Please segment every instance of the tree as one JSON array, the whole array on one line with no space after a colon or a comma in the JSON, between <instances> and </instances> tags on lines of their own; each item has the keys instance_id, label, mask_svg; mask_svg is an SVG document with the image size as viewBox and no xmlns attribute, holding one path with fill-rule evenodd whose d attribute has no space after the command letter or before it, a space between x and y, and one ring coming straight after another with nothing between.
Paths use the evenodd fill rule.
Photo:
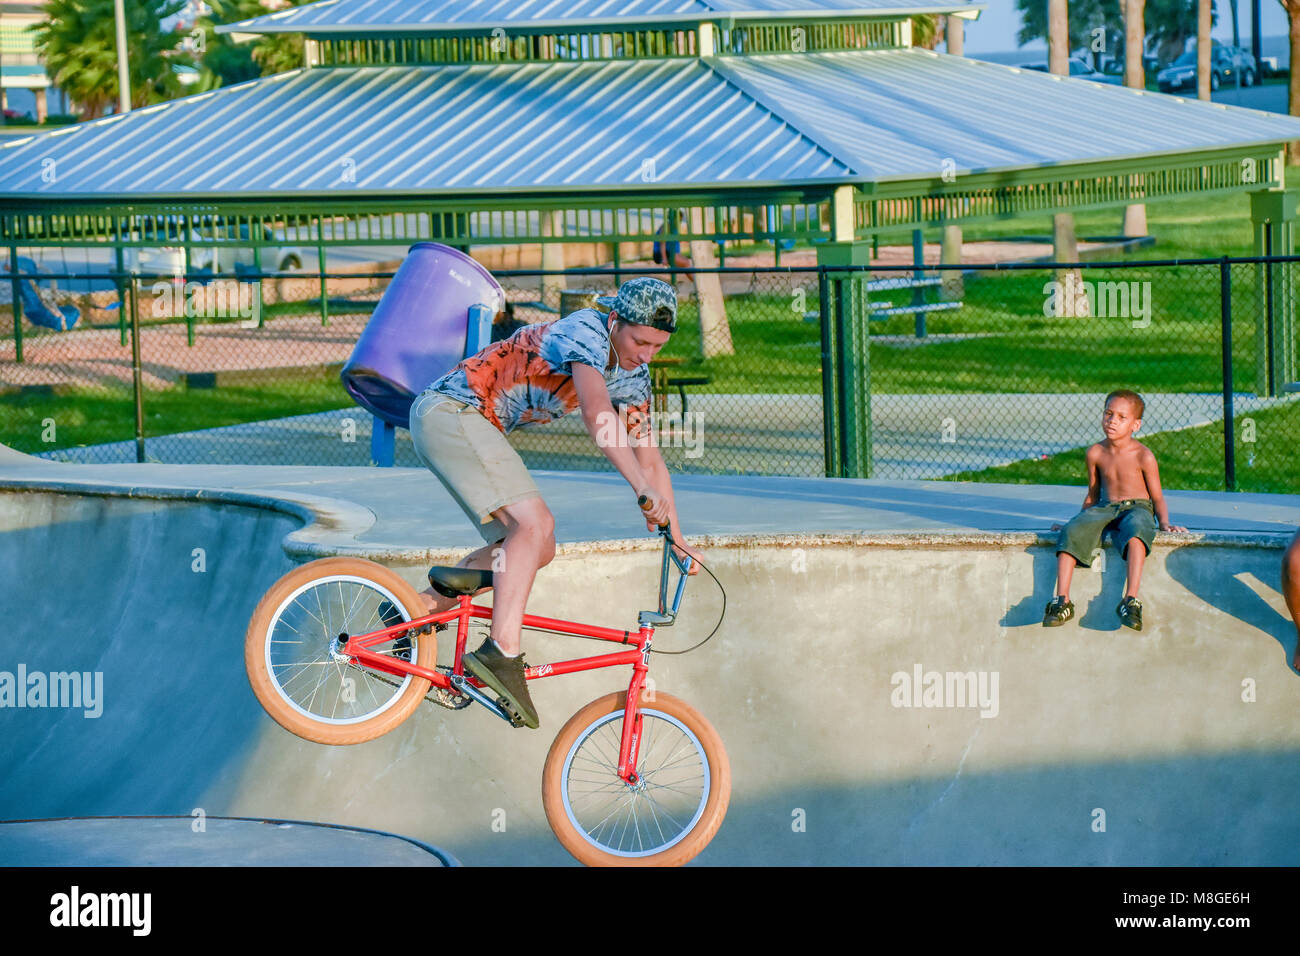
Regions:
<instances>
[{"instance_id":1,"label":"tree","mask_svg":"<svg viewBox=\"0 0 1300 956\"><path fill-rule=\"evenodd\" d=\"M1124 83L1125 87L1142 90L1146 87L1144 58L1145 37L1144 14L1144 0L1125 0ZM1147 235L1147 223L1144 203L1133 203L1125 207L1122 234L1126 237L1138 237Z\"/></svg>"},{"instance_id":2,"label":"tree","mask_svg":"<svg viewBox=\"0 0 1300 956\"><path fill-rule=\"evenodd\" d=\"M1288 94L1288 112L1294 116L1300 116L1300 69L1296 69L1295 65L1300 63L1300 0L1279 0L1287 14L1289 22L1289 48L1290 62L1293 66L1290 72ZM1291 141L1287 148L1287 161L1291 164L1300 163L1300 141Z\"/></svg>"},{"instance_id":3,"label":"tree","mask_svg":"<svg viewBox=\"0 0 1300 956\"><path fill-rule=\"evenodd\" d=\"M1147 0L1145 16L1148 40L1155 42L1157 58L1162 64L1175 59L1185 51L1189 40L1196 36L1198 28L1198 0ZM1211 23L1217 22L1217 12L1211 3Z\"/></svg>"},{"instance_id":4,"label":"tree","mask_svg":"<svg viewBox=\"0 0 1300 956\"><path fill-rule=\"evenodd\" d=\"M943 29L938 15L919 15L911 17L912 46L933 50L943 38Z\"/></svg>"},{"instance_id":5,"label":"tree","mask_svg":"<svg viewBox=\"0 0 1300 956\"><path fill-rule=\"evenodd\" d=\"M50 0L45 5L46 20L32 27L35 43L52 81L81 107L83 120L97 118L118 99L118 80L114 0ZM184 6L183 0L124 0L132 107L140 107L175 97L183 91L172 65L194 65L191 58L177 50L177 35L162 32L161 21L178 13Z\"/></svg>"},{"instance_id":6,"label":"tree","mask_svg":"<svg viewBox=\"0 0 1300 956\"><path fill-rule=\"evenodd\" d=\"M210 13L195 20L195 30L200 32L202 49L199 81L194 91L207 90L302 67L305 61L303 37L295 34L270 34L250 43L235 43L228 34L217 33L215 27L220 24L237 22L266 14L269 10L257 0L206 0ZM285 6L298 5L296 0Z\"/></svg>"},{"instance_id":7,"label":"tree","mask_svg":"<svg viewBox=\"0 0 1300 956\"><path fill-rule=\"evenodd\" d=\"M1123 32L1118 28L1121 21L1120 0L1074 0L1070 3L1067 21L1068 51L1083 48L1103 52L1117 49L1123 41ZM1032 41L1049 39L1049 4L1039 0L1016 0L1021 17L1021 28L1017 35L1017 43L1022 46Z\"/></svg>"}]
</instances>

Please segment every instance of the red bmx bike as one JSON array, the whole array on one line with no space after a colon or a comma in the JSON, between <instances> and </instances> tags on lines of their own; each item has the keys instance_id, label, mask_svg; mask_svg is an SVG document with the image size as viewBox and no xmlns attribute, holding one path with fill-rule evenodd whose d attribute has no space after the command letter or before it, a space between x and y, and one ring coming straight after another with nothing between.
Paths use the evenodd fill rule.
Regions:
<instances>
[{"instance_id":1,"label":"red bmx bike","mask_svg":"<svg viewBox=\"0 0 1300 956\"><path fill-rule=\"evenodd\" d=\"M245 663L252 689L269 715L290 732L319 743L345 746L373 739L397 727L424 699L456 711L477 703L514 726L522 721L461 667L471 620L491 620L492 609L474 604L471 595L492 584L492 572L435 566L427 574L436 591L459 599L458 607L433 615L421 615L424 606L414 589L394 572L368 560L338 557L313 561L286 574L261 599L246 634ZM592 865L680 865L692 859L709 843L724 818L730 795L730 769L722 741L707 720L686 703L665 693L643 694L655 628L674 624L692 560L675 555L668 526L659 527L664 540L658 611L640 611L635 632L524 614L523 627L621 644L619 651L526 668L528 681L597 668L631 665L628 688L588 703L566 722L550 747L543 769L542 798L548 821L562 845L581 862ZM455 652L451 665L437 665L436 631L456 622ZM668 602L670 566L678 571L674 597Z\"/></svg>"}]
</instances>

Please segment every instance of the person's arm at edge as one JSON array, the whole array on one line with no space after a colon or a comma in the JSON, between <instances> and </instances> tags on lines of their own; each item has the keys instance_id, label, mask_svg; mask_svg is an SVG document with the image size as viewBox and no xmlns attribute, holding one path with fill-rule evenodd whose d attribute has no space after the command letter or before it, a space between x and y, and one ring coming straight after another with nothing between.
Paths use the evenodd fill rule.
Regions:
<instances>
[{"instance_id":1,"label":"person's arm at edge","mask_svg":"<svg viewBox=\"0 0 1300 956\"><path fill-rule=\"evenodd\" d=\"M1101 483L1099 465L1100 450L1097 444L1090 446L1086 454L1086 462L1088 478L1088 489L1081 510L1085 510L1096 505L1100 501Z\"/></svg>"},{"instance_id":2,"label":"person's arm at edge","mask_svg":"<svg viewBox=\"0 0 1300 956\"><path fill-rule=\"evenodd\" d=\"M1166 502L1164 498L1158 470L1158 464L1154 455L1150 450L1144 446L1140 458L1140 463L1143 477L1151 499L1160 531L1187 532L1187 527L1171 525Z\"/></svg>"}]
</instances>

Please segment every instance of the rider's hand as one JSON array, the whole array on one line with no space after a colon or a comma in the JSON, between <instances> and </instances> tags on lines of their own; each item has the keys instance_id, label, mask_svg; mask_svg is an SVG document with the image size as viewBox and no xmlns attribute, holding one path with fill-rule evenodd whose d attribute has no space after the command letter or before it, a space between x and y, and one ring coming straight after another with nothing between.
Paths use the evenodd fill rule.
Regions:
<instances>
[{"instance_id":1,"label":"rider's hand","mask_svg":"<svg viewBox=\"0 0 1300 956\"><path fill-rule=\"evenodd\" d=\"M641 495L649 499L651 506L649 510L643 510L643 514L651 530L656 530L659 525L667 524L669 520L670 507L666 498L660 497L654 489L648 488L641 491L638 497L639 502Z\"/></svg>"},{"instance_id":2,"label":"rider's hand","mask_svg":"<svg viewBox=\"0 0 1300 956\"><path fill-rule=\"evenodd\" d=\"M702 552L694 548L687 544L683 543L678 546L674 546L674 551L680 559L689 555L693 560L688 573L691 575L697 574L699 570L699 562L703 557Z\"/></svg>"}]
</instances>

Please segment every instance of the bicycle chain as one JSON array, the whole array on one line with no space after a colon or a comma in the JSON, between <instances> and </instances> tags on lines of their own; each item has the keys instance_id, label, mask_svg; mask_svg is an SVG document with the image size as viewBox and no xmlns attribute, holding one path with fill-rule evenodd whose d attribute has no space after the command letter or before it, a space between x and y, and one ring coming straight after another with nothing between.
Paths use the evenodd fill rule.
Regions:
<instances>
[{"instance_id":1,"label":"bicycle chain","mask_svg":"<svg viewBox=\"0 0 1300 956\"><path fill-rule=\"evenodd\" d=\"M459 710L469 706L473 702L471 698L447 690L439 687L431 687L430 691L424 696L425 700L451 710ZM393 687L400 687L400 684L379 673L368 668L363 668L352 662L353 667L365 671L370 678L379 680ZM452 668L445 665L436 665L435 670L445 675L451 675ZM427 628L421 628L416 634L428 634ZM445 625L438 625L436 630L441 631L445 629Z\"/></svg>"}]
</instances>

